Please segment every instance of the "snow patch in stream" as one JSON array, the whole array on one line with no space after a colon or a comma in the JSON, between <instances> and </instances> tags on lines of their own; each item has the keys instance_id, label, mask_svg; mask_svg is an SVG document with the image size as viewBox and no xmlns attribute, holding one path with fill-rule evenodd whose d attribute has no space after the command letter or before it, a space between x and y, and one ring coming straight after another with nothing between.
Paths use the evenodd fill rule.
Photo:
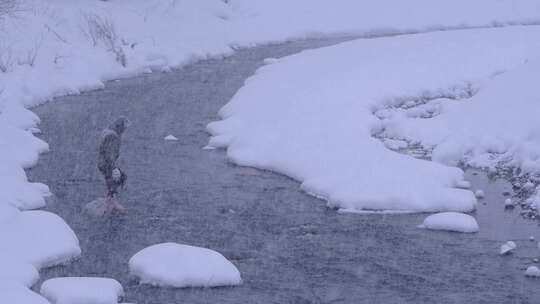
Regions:
<instances>
[{"instance_id":1,"label":"snow patch in stream","mask_svg":"<svg viewBox=\"0 0 540 304\"><path fill-rule=\"evenodd\" d=\"M479 232L479 226L475 218L469 215L461 213L453 212L442 212L444 213L439 213L428 216L419 227L428 229L433 230L442 230L458 232L469 233Z\"/></svg>"},{"instance_id":2,"label":"snow patch in stream","mask_svg":"<svg viewBox=\"0 0 540 304\"><path fill-rule=\"evenodd\" d=\"M476 198L481 199L482 199L486 196L485 195L484 191L479 189L480 190L476 190L475 193Z\"/></svg>"},{"instance_id":3,"label":"snow patch in stream","mask_svg":"<svg viewBox=\"0 0 540 304\"><path fill-rule=\"evenodd\" d=\"M513 241L507 241L507 242L501 245L500 248L500 252L499 250L500 255L506 255L512 253L517 247L516 243Z\"/></svg>"},{"instance_id":4,"label":"snow patch in stream","mask_svg":"<svg viewBox=\"0 0 540 304\"><path fill-rule=\"evenodd\" d=\"M238 285L242 283L240 273L236 267L222 255L216 251L205 248L173 243L162 243L145 248L134 255L129 262L130 273L139 278L141 283L159 286L165 286L181 288L186 287L210 287Z\"/></svg>"},{"instance_id":5,"label":"snow patch in stream","mask_svg":"<svg viewBox=\"0 0 540 304\"><path fill-rule=\"evenodd\" d=\"M44 282L41 287L40 292L46 298L53 304L117 304L119 300L124 296L124 292L123 288L119 282L113 279L108 278L86 277L63 277L50 279Z\"/></svg>"},{"instance_id":6,"label":"snow patch in stream","mask_svg":"<svg viewBox=\"0 0 540 304\"><path fill-rule=\"evenodd\" d=\"M530 266L526 269L525 274L525 276L531 277L540 278L540 269L536 266Z\"/></svg>"},{"instance_id":7,"label":"snow patch in stream","mask_svg":"<svg viewBox=\"0 0 540 304\"><path fill-rule=\"evenodd\" d=\"M171 134L169 136L168 134L165 138L164 136L164 140L169 141L178 141L178 138Z\"/></svg>"}]
</instances>

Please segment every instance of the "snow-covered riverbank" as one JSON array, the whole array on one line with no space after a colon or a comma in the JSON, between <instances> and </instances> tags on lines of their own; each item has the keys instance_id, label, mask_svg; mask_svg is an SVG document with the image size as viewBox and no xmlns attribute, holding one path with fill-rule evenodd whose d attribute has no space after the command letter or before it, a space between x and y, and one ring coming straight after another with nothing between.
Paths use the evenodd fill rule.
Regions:
<instances>
[{"instance_id":1,"label":"snow-covered riverbank","mask_svg":"<svg viewBox=\"0 0 540 304\"><path fill-rule=\"evenodd\" d=\"M469 164L484 167L499 164L492 154L501 153L523 172L540 173L540 140L536 120L540 110L534 84L539 68L535 62L540 45L536 39L540 32L540 27L530 26L501 29L483 29L430 33L369 40L358 40L287 57L260 69L219 113L224 120L208 125L213 136L209 146L227 148L228 155L235 163L277 171L299 180L306 191L329 201L329 205L346 209L378 209L432 211L472 211L476 202L472 192L463 188L463 171L452 166L467 157ZM433 162L420 160L391 151L372 135L381 133L388 137L408 143L434 146ZM412 107L427 99L435 99L423 107L433 106L435 110L423 109L437 117L429 118L399 107ZM476 94L465 102L453 99Z\"/></svg>"}]
</instances>

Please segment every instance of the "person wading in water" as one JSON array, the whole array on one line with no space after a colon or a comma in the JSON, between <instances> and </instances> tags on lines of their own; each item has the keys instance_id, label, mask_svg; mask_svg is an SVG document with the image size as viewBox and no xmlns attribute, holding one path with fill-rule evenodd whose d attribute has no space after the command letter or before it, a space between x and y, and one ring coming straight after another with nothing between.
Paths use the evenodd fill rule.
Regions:
<instances>
[{"instance_id":1,"label":"person wading in water","mask_svg":"<svg viewBox=\"0 0 540 304\"><path fill-rule=\"evenodd\" d=\"M100 141L97 167L104 176L107 188L107 195L105 200L106 208L106 214L110 214L114 209L123 210L125 209L118 201L116 197L118 193L119 188L125 185L127 178L126 174L119 169L116 163L119 158L122 134L126 130L130 123L126 118L120 117L104 130Z\"/></svg>"}]
</instances>

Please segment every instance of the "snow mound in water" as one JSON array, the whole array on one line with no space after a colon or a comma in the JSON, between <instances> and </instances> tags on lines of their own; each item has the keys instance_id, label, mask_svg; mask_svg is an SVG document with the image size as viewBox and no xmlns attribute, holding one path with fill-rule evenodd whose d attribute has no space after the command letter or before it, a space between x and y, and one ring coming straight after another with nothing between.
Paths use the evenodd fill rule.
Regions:
<instances>
[{"instance_id":1,"label":"snow mound in water","mask_svg":"<svg viewBox=\"0 0 540 304\"><path fill-rule=\"evenodd\" d=\"M169 141L176 141L179 139L173 135L167 135L164 139L164 140Z\"/></svg>"},{"instance_id":2,"label":"snow mound in water","mask_svg":"<svg viewBox=\"0 0 540 304\"><path fill-rule=\"evenodd\" d=\"M526 269L525 274L525 276L531 277L535 277L540 278L540 269L536 266L530 266Z\"/></svg>"},{"instance_id":3,"label":"snow mound in water","mask_svg":"<svg viewBox=\"0 0 540 304\"><path fill-rule=\"evenodd\" d=\"M240 273L234 265L218 252L209 249L173 243L162 243L145 248L136 254L130 259L129 264L131 274L140 278L141 283L145 283L159 286L184 287L209 287L238 285L242 283Z\"/></svg>"},{"instance_id":4,"label":"snow mound in water","mask_svg":"<svg viewBox=\"0 0 540 304\"><path fill-rule=\"evenodd\" d=\"M80 255L81 251L79 247L79 242L76 236L69 226L59 217L53 213L42 211L26 211L0 223L0 252L4 255L13 257L13 260L30 263L37 268L49 266L66 262Z\"/></svg>"},{"instance_id":5,"label":"snow mound in water","mask_svg":"<svg viewBox=\"0 0 540 304\"><path fill-rule=\"evenodd\" d=\"M3 282L0 285L0 303L5 304L50 304L46 299L35 293L26 287L15 283L9 282Z\"/></svg>"},{"instance_id":6,"label":"snow mound in water","mask_svg":"<svg viewBox=\"0 0 540 304\"><path fill-rule=\"evenodd\" d=\"M478 232L479 228L478 224L474 217L466 214L454 212L442 212L444 213L439 213L428 216L420 227L429 229L434 230L444 230L449 231L469 233Z\"/></svg>"},{"instance_id":7,"label":"snow mound in water","mask_svg":"<svg viewBox=\"0 0 540 304\"><path fill-rule=\"evenodd\" d=\"M480 190L476 190L475 192L475 196L479 199L481 199L485 197L485 195L484 191L479 189Z\"/></svg>"},{"instance_id":8,"label":"snow mound in water","mask_svg":"<svg viewBox=\"0 0 540 304\"><path fill-rule=\"evenodd\" d=\"M500 246L500 254L503 255L511 253L517 247L516 243L512 241L509 241Z\"/></svg>"},{"instance_id":9,"label":"snow mound in water","mask_svg":"<svg viewBox=\"0 0 540 304\"><path fill-rule=\"evenodd\" d=\"M79 277L64 277L51 279L44 282L41 287L40 293L48 299L53 304L117 304L119 299L124 295L123 288L119 282L113 279L107 278Z\"/></svg>"}]
</instances>

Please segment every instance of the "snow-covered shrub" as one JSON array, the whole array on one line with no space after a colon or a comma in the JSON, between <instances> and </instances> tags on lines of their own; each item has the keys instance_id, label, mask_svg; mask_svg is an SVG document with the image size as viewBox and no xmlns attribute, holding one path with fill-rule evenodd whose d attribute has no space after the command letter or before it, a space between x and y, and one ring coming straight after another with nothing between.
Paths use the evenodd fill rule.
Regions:
<instances>
[{"instance_id":1,"label":"snow-covered shrub","mask_svg":"<svg viewBox=\"0 0 540 304\"><path fill-rule=\"evenodd\" d=\"M33 67L40 48L42 43L43 39L38 40L33 46L28 49L22 54L18 57L17 61L18 65L27 65Z\"/></svg>"},{"instance_id":2,"label":"snow-covered shrub","mask_svg":"<svg viewBox=\"0 0 540 304\"><path fill-rule=\"evenodd\" d=\"M126 68L127 64L126 56L122 46L121 40L112 21L109 18L103 17L93 13L88 13L84 14L83 13L84 23L81 28L83 33L91 42L94 47L95 47L101 42L107 51L113 53L117 62Z\"/></svg>"}]
</instances>

